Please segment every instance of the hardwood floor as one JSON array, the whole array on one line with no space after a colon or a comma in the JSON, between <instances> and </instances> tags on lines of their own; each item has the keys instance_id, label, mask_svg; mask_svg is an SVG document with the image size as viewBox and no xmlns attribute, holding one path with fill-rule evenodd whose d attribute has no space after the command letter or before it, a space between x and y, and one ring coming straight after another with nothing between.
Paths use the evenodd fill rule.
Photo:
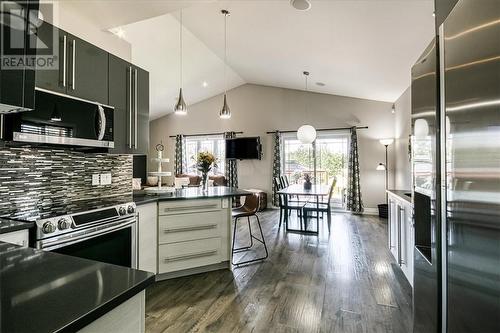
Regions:
<instances>
[{"instance_id":1,"label":"hardwood floor","mask_svg":"<svg viewBox=\"0 0 500 333\"><path fill-rule=\"evenodd\" d=\"M387 224L377 217L335 213L332 222L332 229L329 236L325 224L321 228L319 236L307 236L278 230L278 211L270 210L260 214L261 221L270 256L265 262L236 269L232 272L225 270L201 274L157 283L146 291L146 332L153 332L412 332L412 313L411 288L387 248ZM248 237L243 228L239 228L238 236L244 244Z\"/></svg>"}]
</instances>

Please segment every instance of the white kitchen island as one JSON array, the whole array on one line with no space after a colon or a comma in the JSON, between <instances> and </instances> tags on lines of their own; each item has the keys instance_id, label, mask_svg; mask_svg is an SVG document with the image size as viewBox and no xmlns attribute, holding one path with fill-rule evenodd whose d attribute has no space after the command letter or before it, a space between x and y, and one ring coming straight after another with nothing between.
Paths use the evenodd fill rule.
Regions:
<instances>
[{"instance_id":1,"label":"white kitchen island","mask_svg":"<svg viewBox=\"0 0 500 333\"><path fill-rule=\"evenodd\" d=\"M149 271L157 274L156 279L160 280L220 269L230 269L232 230L231 211L232 201L234 197L251 195L249 192L227 187L210 187L206 193L198 188L189 188L178 190L174 193L161 195L147 195L137 194L133 197L138 207L139 223L139 269Z\"/></svg>"}]
</instances>

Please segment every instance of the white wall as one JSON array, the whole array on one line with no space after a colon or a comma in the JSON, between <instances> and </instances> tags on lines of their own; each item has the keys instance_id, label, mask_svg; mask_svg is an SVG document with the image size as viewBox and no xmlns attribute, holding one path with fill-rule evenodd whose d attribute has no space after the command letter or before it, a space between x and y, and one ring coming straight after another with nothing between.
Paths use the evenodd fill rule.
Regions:
<instances>
[{"instance_id":1,"label":"white wall","mask_svg":"<svg viewBox=\"0 0 500 333\"><path fill-rule=\"evenodd\" d=\"M393 159L394 170L393 174L394 182L394 189L407 190L411 190L411 171L408 151L409 145L409 137L411 133L411 88L409 87L398 99L395 103L395 139Z\"/></svg>"},{"instance_id":2,"label":"white wall","mask_svg":"<svg viewBox=\"0 0 500 333\"><path fill-rule=\"evenodd\" d=\"M151 146L149 151L154 152L154 146L162 140L166 146L167 154L173 161L174 140L169 135L220 132L231 130L244 132L243 136L262 136L264 158L259 161L240 161L238 165L240 188L259 188L271 193L272 171L272 137L264 132L275 130L294 130L307 122L317 128L343 127L356 125L370 128L358 131L360 158L362 197L366 208L375 208L377 204L384 202L384 173L374 169L384 158L384 148L377 139L394 136L394 116L391 112L391 103L382 102L323 94L309 93L307 98L309 102L308 113L305 112L305 93L301 91L248 84L228 91L228 102L232 111L232 118L228 120L219 120L218 113L222 103L221 95L190 106L188 116L169 114L150 123ZM173 163L168 166L173 171Z\"/></svg>"},{"instance_id":3,"label":"white wall","mask_svg":"<svg viewBox=\"0 0 500 333\"><path fill-rule=\"evenodd\" d=\"M117 37L108 31L102 30L93 22L87 17L78 12L77 8L73 7L74 1L45 1L43 2L52 4L52 7L47 7L41 6L40 9L45 20L50 23L80 38L101 48L110 53L122 58L127 61L131 61L131 45L126 41ZM53 12L46 12L51 9Z\"/></svg>"}]
</instances>

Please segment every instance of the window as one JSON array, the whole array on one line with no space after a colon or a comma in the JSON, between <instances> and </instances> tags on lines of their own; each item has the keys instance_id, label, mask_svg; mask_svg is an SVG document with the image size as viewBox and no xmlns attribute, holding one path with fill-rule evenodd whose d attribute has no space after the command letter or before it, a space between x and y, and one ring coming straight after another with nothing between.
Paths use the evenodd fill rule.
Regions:
<instances>
[{"instance_id":1,"label":"window","mask_svg":"<svg viewBox=\"0 0 500 333\"><path fill-rule=\"evenodd\" d=\"M223 175L225 171L225 140L223 135L212 135L208 136L189 136L185 138L185 144L187 168L187 174L198 174L198 170L196 168L196 157L199 152L206 151L212 153L217 159L217 167L212 168L210 174L217 175Z\"/></svg>"},{"instance_id":2,"label":"window","mask_svg":"<svg viewBox=\"0 0 500 333\"><path fill-rule=\"evenodd\" d=\"M312 144L304 145L296 138L296 133L284 134L283 139L283 143L282 170L291 183L302 183L304 174L316 175L318 184L327 185L331 183L334 177L337 179L332 198L332 205L335 207L344 208L345 202L345 194L347 183L347 172L349 141L350 140L349 133L341 131L333 131L329 132L319 132L316 141L316 151L314 155Z\"/></svg>"}]
</instances>

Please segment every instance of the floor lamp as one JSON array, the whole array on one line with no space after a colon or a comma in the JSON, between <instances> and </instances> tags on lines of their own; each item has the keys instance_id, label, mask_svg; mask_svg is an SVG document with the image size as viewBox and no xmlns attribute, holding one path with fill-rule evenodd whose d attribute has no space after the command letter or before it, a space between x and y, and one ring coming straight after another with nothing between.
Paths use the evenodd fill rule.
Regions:
<instances>
[{"instance_id":1,"label":"floor lamp","mask_svg":"<svg viewBox=\"0 0 500 333\"><path fill-rule=\"evenodd\" d=\"M392 144L394 140L394 139L390 138L392 139L383 139L379 140L380 143L385 146L385 164L381 163L380 162L376 169L377 170L385 171L385 196L386 204L388 204L388 196L387 192L388 188L388 178L389 174L388 161L388 146Z\"/></svg>"}]
</instances>

